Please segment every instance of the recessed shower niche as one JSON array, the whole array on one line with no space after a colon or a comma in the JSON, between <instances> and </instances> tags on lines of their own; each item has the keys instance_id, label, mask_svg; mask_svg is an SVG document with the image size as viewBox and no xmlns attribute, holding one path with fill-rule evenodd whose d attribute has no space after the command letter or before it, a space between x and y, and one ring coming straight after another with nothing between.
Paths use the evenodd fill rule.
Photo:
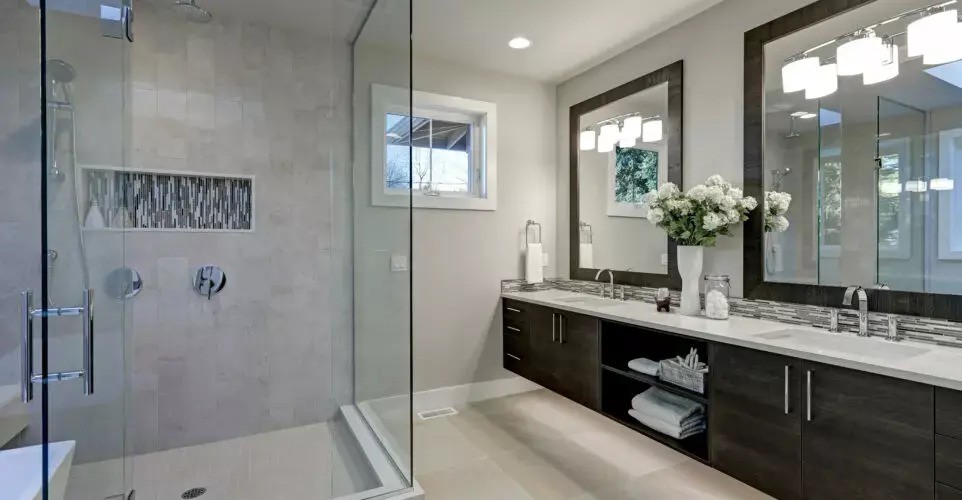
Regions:
<instances>
[{"instance_id":1,"label":"recessed shower niche","mask_svg":"<svg viewBox=\"0 0 962 500\"><path fill-rule=\"evenodd\" d=\"M254 176L228 176L215 174L138 170L96 166L83 166L80 190L80 205L85 230L114 230L228 232L249 232L254 230L253 214Z\"/></svg>"}]
</instances>

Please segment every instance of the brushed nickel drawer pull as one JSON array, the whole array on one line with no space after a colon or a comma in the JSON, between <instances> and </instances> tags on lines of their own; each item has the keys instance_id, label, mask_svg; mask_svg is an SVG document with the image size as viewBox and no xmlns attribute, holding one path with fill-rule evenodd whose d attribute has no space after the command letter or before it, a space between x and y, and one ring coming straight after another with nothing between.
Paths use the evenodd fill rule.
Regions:
<instances>
[{"instance_id":1,"label":"brushed nickel drawer pull","mask_svg":"<svg viewBox=\"0 0 962 500\"><path fill-rule=\"evenodd\" d=\"M510 307L506 307L506 309L510 312L519 313L523 312L519 309L518 309Z\"/></svg>"},{"instance_id":2,"label":"brushed nickel drawer pull","mask_svg":"<svg viewBox=\"0 0 962 500\"><path fill-rule=\"evenodd\" d=\"M505 355L517 361L521 361L522 360L520 357L513 355L509 353L505 353Z\"/></svg>"},{"instance_id":3,"label":"brushed nickel drawer pull","mask_svg":"<svg viewBox=\"0 0 962 500\"><path fill-rule=\"evenodd\" d=\"M521 333L521 329L510 326L506 326L506 329L510 330L514 332Z\"/></svg>"},{"instance_id":4,"label":"brushed nickel drawer pull","mask_svg":"<svg viewBox=\"0 0 962 500\"><path fill-rule=\"evenodd\" d=\"M807 373L807 421L811 422L813 420L812 403L812 388L813 370L808 370Z\"/></svg>"},{"instance_id":5,"label":"brushed nickel drawer pull","mask_svg":"<svg viewBox=\"0 0 962 500\"><path fill-rule=\"evenodd\" d=\"M789 402L790 394L790 366L785 364L784 371L784 412L787 416L790 412L790 400Z\"/></svg>"}]
</instances>

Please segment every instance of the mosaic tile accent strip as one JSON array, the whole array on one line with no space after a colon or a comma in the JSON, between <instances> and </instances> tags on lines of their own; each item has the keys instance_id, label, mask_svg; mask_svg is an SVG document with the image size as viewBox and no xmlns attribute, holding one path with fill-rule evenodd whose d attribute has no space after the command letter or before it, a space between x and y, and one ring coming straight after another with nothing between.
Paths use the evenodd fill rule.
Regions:
<instances>
[{"instance_id":1,"label":"mosaic tile accent strip","mask_svg":"<svg viewBox=\"0 0 962 500\"><path fill-rule=\"evenodd\" d=\"M88 200L97 203L104 216L107 227L141 229L199 231L253 231L253 178L223 177L123 171L87 170L86 175Z\"/></svg>"},{"instance_id":2,"label":"mosaic tile accent strip","mask_svg":"<svg viewBox=\"0 0 962 500\"><path fill-rule=\"evenodd\" d=\"M775 321L789 324L829 329L832 308L763 300L732 298L730 302L730 313L738 316ZM903 338L914 341L952 347L962 348L962 323L939 319L916 316L895 315L898 319L899 331ZM511 292L557 289L590 294L599 294L602 284L597 282L561 279L546 279L543 283L531 285L521 280L502 280L502 291ZM617 285L624 288L626 299L654 304L656 289L652 288ZM882 338L886 337L889 314L869 312L869 335ZM856 310L839 308L839 330L848 333L858 333L858 315ZM680 299L680 292L671 290L671 300L673 307L678 307Z\"/></svg>"}]
</instances>

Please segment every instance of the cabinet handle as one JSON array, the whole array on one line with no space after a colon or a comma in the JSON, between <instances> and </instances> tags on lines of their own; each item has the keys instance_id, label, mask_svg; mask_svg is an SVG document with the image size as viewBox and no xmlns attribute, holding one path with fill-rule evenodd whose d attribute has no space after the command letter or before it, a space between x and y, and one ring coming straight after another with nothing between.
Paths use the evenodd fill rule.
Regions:
<instances>
[{"instance_id":1,"label":"cabinet handle","mask_svg":"<svg viewBox=\"0 0 962 500\"><path fill-rule=\"evenodd\" d=\"M556 341L556 319L557 315L556 313L552 313L552 342L555 343Z\"/></svg>"},{"instance_id":2,"label":"cabinet handle","mask_svg":"<svg viewBox=\"0 0 962 500\"><path fill-rule=\"evenodd\" d=\"M521 361L522 359L519 357L509 353L505 353L508 357L513 359L517 361Z\"/></svg>"},{"instance_id":3,"label":"cabinet handle","mask_svg":"<svg viewBox=\"0 0 962 500\"><path fill-rule=\"evenodd\" d=\"M812 409L812 380L813 370L807 370L807 381L806 386L807 394L806 398L807 400L807 421L811 422L813 420Z\"/></svg>"},{"instance_id":4,"label":"cabinet handle","mask_svg":"<svg viewBox=\"0 0 962 500\"><path fill-rule=\"evenodd\" d=\"M565 322L565 318L564 316L559 314L559 344L564 344Z\"/></svg>"},{"instance_id":5,"label":"cabinet handle","mask_svg":"<svg viewBox=\"0 0 962 500\"><path fill-rule=\"evenodd\" d=\"M790 395L790 366L785 364L784 371L784 412L787 416L790 412L790 403L789 399Z\"/></svg>"},{"instance_id":6,"label":"cabinet handle","mask_svg":"<svg viewBox=\"0 0 962 500\"><path fill-rule=\"evenodd\" d=\"M521 330L517 328L510 326L506 326L507 329L514 332L521 333Z\"/></svg>"},{"instance_id":7,"label":"cabinet handle","mask_svg":"<svg viewBox=\"0 0 962 500\"><path fill-rule=\"evenodd\" d=\"M506 307L506 310L510 312L519 313L523 312L519 309L514 308L510 307Z\"/></svg>"}]
</instances>

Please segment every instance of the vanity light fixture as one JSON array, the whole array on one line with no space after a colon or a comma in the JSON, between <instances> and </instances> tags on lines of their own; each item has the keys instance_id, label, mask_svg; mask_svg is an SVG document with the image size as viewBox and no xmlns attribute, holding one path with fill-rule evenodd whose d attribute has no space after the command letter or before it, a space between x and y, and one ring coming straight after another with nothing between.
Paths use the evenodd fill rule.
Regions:
<instances>
[{"instance_id":1,"label":"vanity light fixture","mask_svg":"<svg viewBox=\"0 0 962 500\"><path fill-rule=\"evenodd\" d=\"M838 90L838 79L837 64L833 63L819 66L805 91L805 98L810 100L825 97L834 93Z\"/></svg>"},{"instance_id":2,"label":"vanity light fixture","mask_svg":"<svg viewBox=\"0 0 962 500\"><path fill-rule=\"evenodd\" d=\"M954 179L948 178L934 178L929 182L929 186L931 190L936 191L949 191L954 190Z\"/></svg>"},{"instance_id":3,"label":"vanity light fixture","mask_svg":"<svg viewBox=\"0 0 962 500\"><path fill-rule=\"evenodd\" d=\"M631 148L635 146L637 142L637 138L632 136L628 136L622 135L621 139L619 140L618 145L621 148Z\"/></svg>"},{"instance_id":4,"label":"vanity light fixture","mask_svg":"<svg viewBox=\"0 0 962 500\"><path fill-rule=\"evenodd\" d=\"M938 38L932 38L931 44L926 50L923 56L923 63L926 65L938 65L953 62L962 59L962 25L957 21L951 25L944 28Z\"/></svg>"},{"instance_id":5,"label":"vanity light fixture","mask_svg":"<svg viewBox=\"0 0 962 500\"><path fill-rule=\"evenodd\" d=\"M895 196L901 193L903 189L901 183L897 181L884 181L879 183L879 194L884 196L889 197Z\"/></svg>"},{"instance_id":6,"label":"vanity light fixture","mask_svg":"<svg viewBox=\"0 0 962 500\"><path fill-rule=\"evenodd\" d=\"M783 66L782 71L782 84L783 92L790 93L800 91L806 89L813 74L820 66L820 57L803 57L792 61Z\"/></svg>"},{"instance_id":7,"label":"vanity light fixture","mask_svg":"<svg viewBox=\"0 0 962 500\"><path fill-rule=\"evenodd\" d=\"M849 76L862 74L869 68L875 66L882 53L882 40L872 30L868 29L857 35L837 48L837 75L842 76Z\"/></svg>"},{"instance_id":8,"label":"vanity light fixture","mask_svg":"<svg viewBox=\"0 0 962 500\"><path fill-rule=\"evenodd\" d=\"M899 46L893 43L882 45L881 52L882 56L879 58L878 62L866 68L863 74L863 85L870 85L886 81L897 77L899 73Z\"/></svg>"},{"instance_id":9,"label":"vanity light fixture","mask_svg":"<svg viewBox=\"0 0 962 500\"><path fill-rule=\"evenodd\" d=\"M907 192L918 193L927 192L927 182L920 178L921 179L907 181L905 184L905 191Z\"/></svg>"},{"instance_id":10,"label":"vanity light fixture","mask_svg":"<svg viewBox=\"0 0 962 500\"><path fill-rule=\"evenodd\" d=\"M629 135L636 139L641 137L643 132L642 128L643 118L640 116L630 116L624 120L624 123L622 133L623 137Z\"/></svg>"},{"instance_id":11,"label":"vanity light fixture","mask_svg":"<svg viewBox=\"0 0 962 500\"><path fill-rule=\"evenodd\" d=\"M916 57L925 55L944 42L944 38L958 21L958 11L953 9L934 12L927 10L921 13L923 17L909 24L907 28L908 45L907 52L908 57Z\"/></svg>"},{"instance_id":12,"label":"vanity light fixture","mask_svg":"<svg viewBox=\"0 0 962 500\"><path fill-rule=\"evenodd\" d=\"M583 130L580 135L580 150L585 151L595 149L596 145L596 135L594 130Z\"/></svg>"},{"instance_id":13,"label":"vanity light fixture","mask_svg":"<svg viewBox=\"0 0 962 500\"><path fill-rule=\"evenodd\" d=\"M612 151L617 140L614 142L606 140L599 139L597 149L598 153L608 153Z\"/></svg>"},{"instance_id":14,"label":"vanity light fixture","mask_svg":"<svg viewBox=\"0 0 962 500\"><path fill-rule=\"evenodd\" d=\"M644 122L642 125L642 141L647 143L660 141L663 137L663 123L660 117L652 120Z\"/></svg>"},{"instance_id":15,"label":"vanity light fixture","mask_svg":"<svg viewBox=\"0 0 962 500\"><path fill-rule=\"evenodd\" d=\"M533 44L530 40L522 36L518 36L510 40L508 44L511 49L521 50L529 48Z\"/></svg>"},{"instance_id":16,"label":"vanity light fixture","mask_svg":"<svg viewBox=\"0 0 962 500\"><path fill-rule=\"evenodd\" d=\"M796 111L789 115L795 118L806 120L811 119L816 117L817 115L816 113L801 111Z\"/></svg>"}]
</instances>

